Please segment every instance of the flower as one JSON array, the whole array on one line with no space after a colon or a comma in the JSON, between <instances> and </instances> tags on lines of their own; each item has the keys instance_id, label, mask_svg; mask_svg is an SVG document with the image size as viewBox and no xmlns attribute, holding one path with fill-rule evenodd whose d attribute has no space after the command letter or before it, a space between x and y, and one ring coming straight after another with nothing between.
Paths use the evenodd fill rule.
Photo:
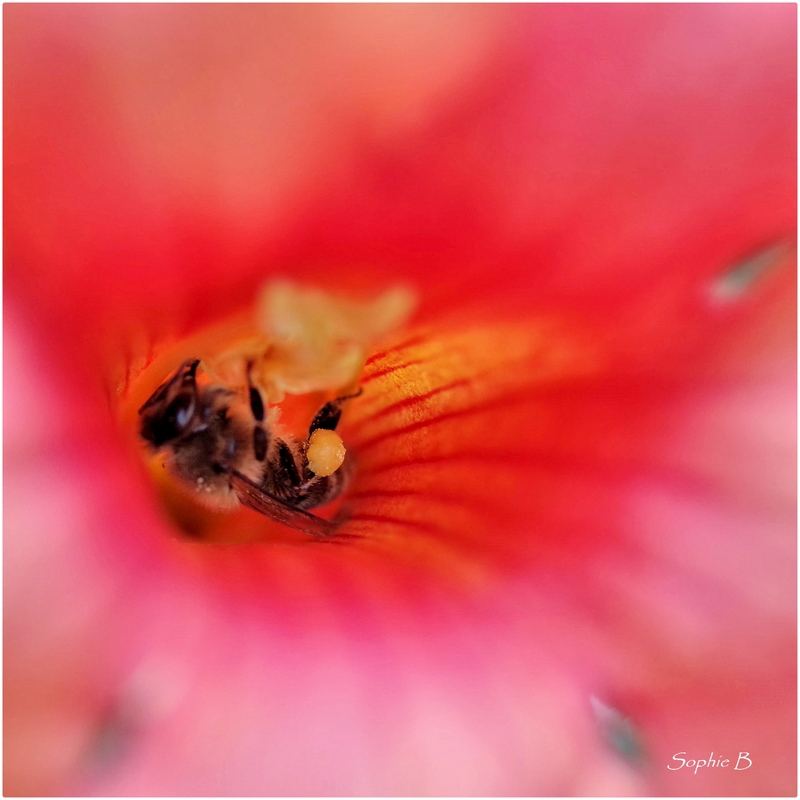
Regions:
<instances>
[{"instance_id":1,"label":"flower","mask_svg":"<svg viewBox=\"0 0 800 800\"><path fill-rule=\"evenodd\" d=\"M792 794L795 790L794 416L795 412L795 9L790 6L277 7L276 6L8 6L5 13L6 334L5 339L5 790L7 794ZM421 302L416 321L373 353L342 434L359 461L350 541L326 547L289 534L224 547L193 539L160 506L119 403L140 370L246 307L267 277L286 276L341 291L381 291L401 279L415 286ZM741 750L752 767L667 768L714 753L734 758ZM244 511L237 526L267 524Z\"/></svg>"}]
</instances>

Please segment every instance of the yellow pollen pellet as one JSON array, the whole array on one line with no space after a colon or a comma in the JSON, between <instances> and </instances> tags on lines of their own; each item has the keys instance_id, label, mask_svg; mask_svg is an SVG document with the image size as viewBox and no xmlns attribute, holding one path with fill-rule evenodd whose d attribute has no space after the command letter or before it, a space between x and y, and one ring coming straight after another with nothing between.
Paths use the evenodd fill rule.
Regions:
<instances>
[{"instance_id":1,"label":"yellow pollen pellet","mask_svg":"<svg viewBox=\"0 0 800 800\"><path fill-rule=\"evenodd\" d=\"M343 463L346 451L342 439L336 432L325 429L317 429L310 437L307 450L308 466L317 476L325 477L333 474Z\"/></svg>"}]
</instances>

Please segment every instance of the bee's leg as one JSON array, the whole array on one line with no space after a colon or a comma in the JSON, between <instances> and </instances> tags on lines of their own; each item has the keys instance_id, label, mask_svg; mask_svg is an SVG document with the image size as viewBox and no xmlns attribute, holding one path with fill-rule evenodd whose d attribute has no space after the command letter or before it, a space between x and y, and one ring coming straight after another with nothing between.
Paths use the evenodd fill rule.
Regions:
<instances>
[{"instance_id":1,"label":"bee's leg","mask_svg":"<svg viewBox=\"0 0 800 800\"><path fill-rule=\"evenodd\" d=\"M293 504L297 507L304 510L311 509L328 503L340 495L343 490L349 483L353 476L354 462L346 458L341 467L330 476L314 476L308 469L306 473L310 478L299 489Z\"/></svg>"},{"instance_id":2,"label":"bee's leg","mask_svg":"<svg viewBox=\"0 0 800 800\"><path fill-rule=\"evenodd\" d=\"M315 430L320 429L335 430L341 417L343 403L347 400L360 396L364 389L360 388L356 393L339 397L325 404L318 412L313 419L309 429L309 439Z\"/></svg>"},{"instance_id":3,"label":"bee's leg","mask_svg":"<svg viewBox=\"0 0 800 800\"><path fill-rule=\"evenodd\" d=\"M298 467L304 479L297 502L297 507L305 509L325 504L339 495L352 477L353 467L352 459L346 459L340 468L329 476L317 476L308 467L307 449L309 440L315 431L321 429L334 431L341 417L343 402L359 396L363 390L359 389L356 393L339 397L325 404L314 417L309 429L308 439L299 449L297 455Z\"/></svg>"},{"instance_id":4,"label":"bee's leg","mask_svg":"<svg viewBox=\"0 0 800 800\"><path fill-rule=\"evenodd\" d=\"M256 423L253 430L253 450L255 458L259 461L265 461L269 444L269 437L263 425L265 418L265 410L263 401L259 389L253 385L250 379L250 371L253 365L249 363L248 368L249 400L251 412Z\"/></svg>"},{"instance_id":5,"label":"bee's leg","mask_svg":"<svg viewBox=\"0 0 800 800\"><path fill-rule=\"evenodd\" d=\"M281 439L277 440L279 468L283 475L285 483L293 488L299 487L303 482L303 475L306 471L306 466L307 462L304 453L298 453L299 459L286 442Z\"/></svg>"},{"instance_id":6,"label":"bee's leg","mask_svg":"<svg viewBox=\"0 0 800 800\"><path fill-rule=\"evenodd\" d=\"M249 392L249 399L251 411L255 420L260 423L263 423L265 416L265 410L263 400L260 391L253 384L250 375L252 368L252 362L249 362L247 368Z\"/></svg>"}]
</instances>

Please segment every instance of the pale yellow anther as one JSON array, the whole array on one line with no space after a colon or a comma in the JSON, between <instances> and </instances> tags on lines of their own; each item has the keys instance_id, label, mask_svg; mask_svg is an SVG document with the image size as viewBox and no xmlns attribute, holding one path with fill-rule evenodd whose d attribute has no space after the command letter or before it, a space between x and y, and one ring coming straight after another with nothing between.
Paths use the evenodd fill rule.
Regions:
<instances>
[{"instance_id":1,"label":"pale yellow anther","mask_svg":"<svg viewBox=\"0 0 800 800\"><path fill-rule=\"evenodd\" d=\"M222 352L213 352L203 357L203 369L212 381L223 385L245 387L249 384L256 385L269 405L281 404L287 394L300 395L316 392L336 391L340 394L352 393L356 388L369 351L381 337L401 326L411 313L416 302L414 292L401 286L389 289L371 300L357 300L333 296L319 290L284 281L270 281L263 289L257 303L254 321L258 335L250 333Z\"/></svg>"},{"instance_id":2,"label":"pale yellow anther","mask_svg":"<svg viewBox=\"0 0 800 800\"><path fill-rule=\"evenodd\" d=\"M286 281L272 281L263 289L257 311L257 325L270 340L270 347L254 365L254 378L271 393L303 394L355 386L360 375L370 347L382 336L399 327L409 316L416 302L414 294L408 288L396 287L386 291L374 299L358 301L332 296L320 290L305 287Z\"/></svg>"},{"instance_id":3,"label":"pale yellow anther","mask_svg":"<svg viewBox=\"0 0 800 800\"><path fill-rule=\"evenodd\" d=\"M330 476L340 467L344 460L346 451L341 437L334 431L323 429L318 429L311 434L307 450L308 466L315 475L322 477Z\"/></svg>"}]
</instances>

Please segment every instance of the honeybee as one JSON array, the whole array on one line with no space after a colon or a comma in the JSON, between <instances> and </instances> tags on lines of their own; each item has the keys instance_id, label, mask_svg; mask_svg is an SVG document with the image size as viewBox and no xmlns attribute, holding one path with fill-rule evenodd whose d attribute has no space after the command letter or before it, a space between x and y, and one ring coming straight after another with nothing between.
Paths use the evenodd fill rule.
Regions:
<instances>
[{"instance_id":1,"label":"honeybee","mask_svg":"<svg viewBox=\"0 0 800 800\"><path fill-rule=\"evenodd\" d=\"M311 423L307 440L301 443L288 435L277 435L261 392L249 379L245 401L242 392L220 385L198 381L199 358L184 362L171 377L161 384L139 410L141 437L154 452L166 452L165 466L178 479L193 487L202 501L219 508L233 508L241 503L283 524L317 536L331 536L341 522L325 520L306 511L327 503L339 496L351 478L353 470L352 459L345 456L341 466L328 475L317 475L310 469L308 454L309 441L317 431L334 431L339 421L344 403L362 392L341 396L323 405Z\"/></svg>"}]
</instances>

